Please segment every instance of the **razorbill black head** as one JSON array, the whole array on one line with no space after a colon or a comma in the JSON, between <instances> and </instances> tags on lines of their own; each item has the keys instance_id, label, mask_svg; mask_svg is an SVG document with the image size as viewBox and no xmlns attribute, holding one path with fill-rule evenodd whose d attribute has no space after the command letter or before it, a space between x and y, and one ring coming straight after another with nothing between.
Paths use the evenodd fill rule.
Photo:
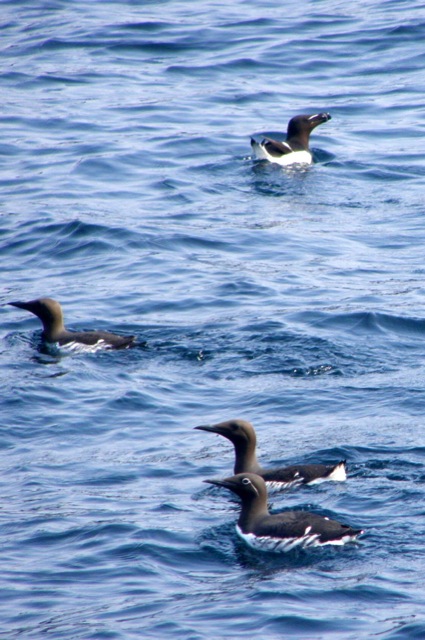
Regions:
<instances>
[{"instance_id":1,"label":"razorbill black head","mask_svg":"<svg viewBox=\"0 0 425 640\"><path fill-rule=\"evenodd\" d=\"M341 461L335 465L311 464L294 465L278 468L262 468L257 460L256 451L256 433L251 423L240 419L235 419L212 425L202 425L194 428L196 429L219 434L225 437L233 443L235 452L234 474L250 472L255 473L263 477L266 482L268 491L277 491L304 484L316 484L325 480L342 481L346 480L345 461Z\"/></svg>"},{"instance_id":2,"label":"razorbill black head","mask_svg":"<svg viewBox=\"0 0 425 640\"><path fill-rule=\"evenodd\" d=\"M236 529L239 536L251 547L265 551L285 552L297 547L303 548L330 545L341 545L355 540L363 531L346 525L314 513L303 511L289 511L278 514L270 514L267 505L267 491L265 481L259 476L252 473L241 473L222 480L209 479L204 482L231 490L241 498L241 510Z\"/></svg>"},{"instance_id":3,"label":"razorbill black head","mask_svg":"<svg viewBox=\"0 0 425 640\"><path fill-rule=\"evenodd\" d=\"M331 119L330 113L319 113L311 115L298 115L292 118L288 124L286 140L282 142L266 136L260 143L251 137L251 145L258 159L266 159L271 162L286 166L293 164L311 164L313 160L311 152L309 148L309 141L310 135L314 128L323 123Z\"/></svg>"},{"instance_id":4,"label":"razorbill black head","mask_svg":"<svg viewBox=\"0 0 425 640\"><path fill-rule=\"evenodd\" d=\"M101 330L97 331L68 331L64 325L63 314L61 306L57 301L50 298L40 298L26 302L18 301L9 303L10 305L30 311L40 319L43 325L42 339L49 343L55 343L73 349L80 347L86 350L90 350L118 348L126 348L132 345L136 336L121 336Z\"/></svg>"}]
</instances>

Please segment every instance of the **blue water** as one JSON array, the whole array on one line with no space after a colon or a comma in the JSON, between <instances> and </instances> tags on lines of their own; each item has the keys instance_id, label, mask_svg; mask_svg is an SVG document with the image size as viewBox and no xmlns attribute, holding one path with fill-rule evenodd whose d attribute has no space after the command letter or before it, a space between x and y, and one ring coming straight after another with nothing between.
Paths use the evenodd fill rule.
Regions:
<instances>
[{"instance_id":1,"label":"blue water","mask_svg":"<svg viewBox=\"0 0 425 640\"><path fill-rule=\"evenodd\" d=\"M406 1L315 2L172 0L109 2L3 0L0 5L1 135L1 303L50 295L62 303L68 328L105 328L139 336L135 350L59 356L40 350L40 322L30 314L2 303L0 371L1 405L0 638L94 640L156 638L207 640L214 638L295 639L425 638L425 507L425 360L424 257L425 7ZM192 427L236 417L248 419L256 426L263 463L348 460L349 480L296 490L273 498L273 511L297 506L334 517L367 530L359 545L276 556L248 550L235 535L238 501L201 481L230 474L234 457L229 443ZM333 119L314 131L311 141L317 162L306 170L288 170L252 161L248 137L263 130L283 133L291 115L329 110Z\"/></svg>"}]
</instances>

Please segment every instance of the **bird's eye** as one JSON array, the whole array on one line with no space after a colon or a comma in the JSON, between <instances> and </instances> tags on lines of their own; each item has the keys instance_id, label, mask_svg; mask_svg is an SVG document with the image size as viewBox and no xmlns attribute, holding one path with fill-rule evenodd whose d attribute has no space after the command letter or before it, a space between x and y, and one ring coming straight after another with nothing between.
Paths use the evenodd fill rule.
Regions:
<instances>
[{"instance_id":1,"label":"bird's eye","mask_svg":"<svg viewBox=\"0 0 425 640\"><path fill-rule=\"evenodd\" d=\"M250 482L249 478L246 478L246 477L242 479L242 483L245 485L247 485L251 484L251 480Z\"/></svg>"}]
</instances>

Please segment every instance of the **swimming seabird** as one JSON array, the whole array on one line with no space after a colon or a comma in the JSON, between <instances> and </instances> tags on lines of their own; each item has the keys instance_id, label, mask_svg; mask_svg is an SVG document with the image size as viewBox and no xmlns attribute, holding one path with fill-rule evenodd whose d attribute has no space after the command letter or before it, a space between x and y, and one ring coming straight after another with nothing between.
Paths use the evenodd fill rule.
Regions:
<instances>
[{"instance_id":1,"label":"swimming seabird","mask_svg":"<svg viewBox=\"0 0 425 640\"><path fill-rule=\"evenodd\" d=\"M235 419L212 425L202 425L194 428L197 429L222 435L233 443L235 452L234 474L250 472L255 473L264 478L269 492L282 490L304 484L317 484L323 481L346 481L346 472L345 461L341 461L334 465L314 464L300 464L277 468L264 468L258 463L256 453L256 433L251 423L241 419Z\"/></svg>"},{"instance_id":2,"label":"swimming seabird","mask_svg":"<svg viewBox=\"0 0 425 640\"><path fill-rule=\"evenodd\" d=\"M320 113L311 115L298 115L292 118L288 124L287 135L285 141L279 141L265 136L260 143L251 137L251 146L258 159L265 159L271 162L286 166L294 164L311 164L313 160L312 154L309 148L309 140L310 134L315 127L331 119L330 113Z\"/></svg>"},{"instance_id":3,"label":"swimming seabird","mask_svg":"<svg viewBox=\"0 0 425 640\"><path fill-rule=\"evenodd\" d=\"M68 331L64 325L63 314L61 306L56 300L49 298L41 298L25 302L21 301L9 302L10 305L30 311L40 319L43 325L42 337L45 342L58 344L58 346L72 349L78 347L89 350L100 349L115 349L126 348L132 345L135 340L135 336L122 336L105 331L100 330L88 331Z\"/></svg>"},{"instance_id":4,"label":"swimming seabird","mask_svg":"<svg viewBox=\"0 0 425 640\"><path fill-rule=\"evenodd\" d=\"M340 546L353 541L364 532L360 529L356 529L321 515L305 511L288 511L277 514L270 514L267 505L267 491L265 481L259 476L252 473L241 473L223 480L207 479L206 483L229 489L240 497L242 502L240 514L236 527L237 534L252 548L264 551L281 552L286 552L296 547L305 548L329 545L336 545Z\"/></svg>"}]
</instances>

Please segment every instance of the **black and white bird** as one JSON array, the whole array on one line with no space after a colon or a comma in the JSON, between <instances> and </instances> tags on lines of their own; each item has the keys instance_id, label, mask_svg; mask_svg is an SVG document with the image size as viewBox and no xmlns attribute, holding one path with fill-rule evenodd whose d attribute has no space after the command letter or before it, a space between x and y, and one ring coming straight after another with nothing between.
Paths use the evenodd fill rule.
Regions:
<instances>
[{"instance_id":1,"label":"black and white bird","mask_svg":"<svg viewBox=\"0 0 425 640\"><path fill-rule=\"evenodd\" d=\"M240 515L236 527L237 534L252 548L264 551L279 552L288 552L296 547L303 548L320 547L328 545L342 546L348 542L354 541L365 531L348 526L314 513L303 511L289 511L278 514L270 514L267 505L267 490L264 480L258 475L251 473L241 473L223 480L209 479L204 482L229 489L240 497L242 502Z\"/></svg>"},{"instance_id":2,"label":"black and white bird","mask_svg":"<svg viewBox=\"0 0 425 640\"><path fill-rule=\"evenodd\" d=\"M269 492L284 490L304 484L317 484L324 481L346 481L346 461L340 461L335 465L313 464L303 464L277 468L264 468L258 463L256 453L256 433L251 423L240 419L235 419L212 425L202 425L194 428L197 429L222 435L233 443L235 452L234 473L255 473L261 476L265 481Z\"/></svg>"},{"instance_id":3,"label":"black and white bird","mask_svg":"<svg viewBox=\"0 0 425 640\"><path fill-rule=\"evenodd\" d=\"M100 330L88 331L69 331L65 328L61 305L57 301L50 298L41 298L25 302L18 301L8 303L11 305L29 311L38 317L41 321L43 325L42 340L47 343L53 343L72 351L80 350L85 351L95 351L99 349L119 349L131 347L135 340L135 336L122 336L105 331Z\"/></svg>"},{"instance_id":4,"label":"black and white bird","mask_svg":"<svg viewBox=\"0 0 425 640\"><path fill-rule=\"evenodd\" d=\"M284 166L288 166L294 164L312 164L313 160L312 154L309 148L309 140L312 130L319 125L330 120L332 116L328 113L320 113L311 115L298 115L292 118L288 124L286 141L279 141L265 136L259 143L253 138L251 138L251 145L254 152L258 159L265 159L271 162Z\"/></svg>"}]
</instances>

